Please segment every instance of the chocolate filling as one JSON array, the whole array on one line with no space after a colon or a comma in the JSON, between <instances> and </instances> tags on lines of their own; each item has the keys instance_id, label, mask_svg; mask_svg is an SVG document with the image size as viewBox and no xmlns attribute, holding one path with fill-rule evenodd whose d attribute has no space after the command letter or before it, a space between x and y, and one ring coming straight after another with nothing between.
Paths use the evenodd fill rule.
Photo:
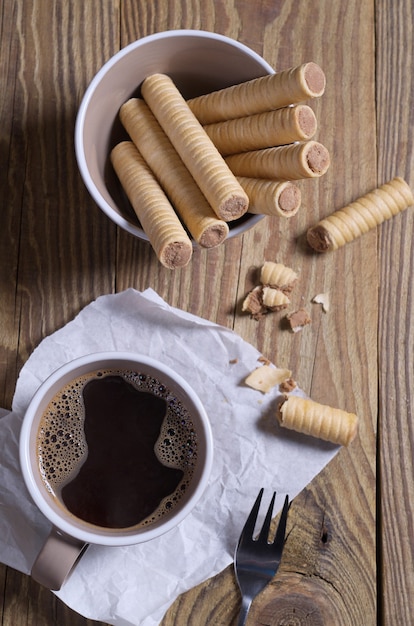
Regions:
<instances>
[{"instance_id":1,"label":"chocolate filling","mask_svg":"<svg viewBox=\"0 0 414 626\"><path fill-rule=\"evenodd\" d=\"M232 220L237 219L246 213L248 209L249 202L247 196L241 196L233 195L226 201L221 205L220 209L220 213L223 220L228 221Z\"/></svg>"},{"instance_id":2,"label":"chocolate filling","mask_svg":"<svg viewBox=\"0 0 414 626\"><path fill-rule=\"evenodd\" d=\"M325 89L326 81L324 72L322 70L316 63L311 62L306 65L304 73L304 77L308 87L310 91L315 97L322 95Z\"/></svg>"},{"instance_id":3,"label":"chocolate filling","mask_svg":"<svg viewBox=\"0 0 414 626\"><path fill-rule=\"evenodd\" d=\"M193 250L191 242L170 242L162 252L162 262L167 268L172 269L185 266L188 264L191 258Z\"/></svg>"},{"instance_id":4,"label":"chocolate filling","mask_svg":"<svg viewBox=\"0 0 414 626\"><path fill-rule=\"evenodd\" d=\"M199 242L200 246L207 248L215 247L224 241L228 233L228 228L227 224L223 223L217 223L210 227L205 230L202 235Z\"/></svg>"},{"instance_id":5,"label":"chocolate filling","mask_svg":"<svg viewBox=\"0 0 414 626\"><path fill-rule=\"evenodd\" d=\"M310 170L316 174L320 175L324 173L328 168L330 164L330 158L328 150L321 144L314 142L309 148L306 154L306 160Z\"/></svg>"},{"instance_id":6,"label":"chocolate filling","mask_svg":"<svg viewBox=\"0 0 414 626\"><path fill-rule=\"evenodd\" d=\"M279 200L279 204L280 210L285 213L289 213L296 212L300 206L301 200L301 193L299 189L293 185L289 185L280 193Z\"/></svg>"},{"instance_id":7,"label":"chocolate filling","mask_svg":"<svg viewBox=\"0 0 414 626\"><path fill-rule=\"evenodd\" d=\"M320 252L325 252L331 248L332 242L329 232L322 226L316 226L308 229L307 234L307 239L308 243L315 251Z\"/></svg>"},{"instance_id":8,"label":"chocolate filling","mask_svg":"<svg viewBox=\"0 0 414 626\"><path fill-rule=\"evenodd\" d=\"M305 105L296 107L298 108L297 114L299 126L305 138L310 138L315 134L317 126L316 116L311 108Z\"/></svg>"}]
</instances>

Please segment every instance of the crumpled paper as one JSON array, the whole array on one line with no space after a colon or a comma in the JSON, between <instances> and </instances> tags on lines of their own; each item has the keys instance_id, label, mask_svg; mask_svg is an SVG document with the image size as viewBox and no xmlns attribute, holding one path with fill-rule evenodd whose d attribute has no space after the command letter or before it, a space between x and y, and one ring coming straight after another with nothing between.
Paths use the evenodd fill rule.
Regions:
<instances>
[{"instance_id":1,"label":"crumpled paper","mask_svg":"<svg viewBox=\"0 0 414 626\"><path fill-rule=\"evenodd\" d=\"M330 460L338 450L336 446L280 428L274 415L279 389L263 394L242 384L247 375L258 366L259 352L231 330L169 306L151 288L142 293L129 289L119 294L102 296L82 310L74 320L41 342L23 367L17 383L11 412L0 412L0 436L2 444L0 459L0 561L27 574L50 529L50 525L32 502L24 484L19 468L18 441L22 418L33 394L46 377L65 362L88 353L115 350L138 352L162 361L187 379L199 396L211 421L215 446L212 475L204 495L193 511L177 527L161 537L141 545L115 548L90 546L68 581L57 594L68 606L88 618L119 626L157 626L168 608L181 593L221 571L232 562L236 543L246 517L260 488L265 487L265 497L277 490L276 511L280 509L285 495L295 497Z\"/></svg>"}]
</instances>

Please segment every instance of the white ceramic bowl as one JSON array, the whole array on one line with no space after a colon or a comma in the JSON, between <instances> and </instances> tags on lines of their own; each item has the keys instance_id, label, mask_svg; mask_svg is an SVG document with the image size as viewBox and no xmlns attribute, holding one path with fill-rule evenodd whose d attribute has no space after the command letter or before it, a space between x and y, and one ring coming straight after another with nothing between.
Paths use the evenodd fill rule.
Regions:
<instances>
[{"instance_id":1,"label":"white ceramic bowl","mask_svg":"<svg viewBox=\"0 0 414 626\"><path fill-rule=\"evenodd\" d=\"M104 213L119 226L138 238L148 240L133 211L109 162L109 155L112 147L127 136L118 118L119 109L129 98L139 95L139 87L145 77L153 73L165 73L171 76L185 97L189 98L274 72L271 66L259 55L244 45L230 38L209 32L194 30L174 30L159 33L145 37L125 47L112 57L95 76L88 87L81 103L76 122L75 137L75 148L78 165L85 184L94 200ZM242 233L262 219L261 215L247 214L238 220L229 223L230 229L229 238Z\"/></svg>"}]
</instances>

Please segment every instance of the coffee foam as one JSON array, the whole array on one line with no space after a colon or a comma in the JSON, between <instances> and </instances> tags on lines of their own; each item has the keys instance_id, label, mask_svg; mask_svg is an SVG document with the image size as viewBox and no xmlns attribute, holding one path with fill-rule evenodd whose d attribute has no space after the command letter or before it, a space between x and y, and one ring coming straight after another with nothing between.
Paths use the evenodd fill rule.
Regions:
<instances>
[{"instance_id":1,"label":"coffee foam","mask_svg":"<svg viewBox=\"0 0 414 626\"><path fill-rule=\"evenodd\" d=\"M83 390L86 384L94 379L101 379L108 375L121 377L140 391L148 392L166 401L166 414L154 450L160 462L167 466L182 470L184 475L175 492L163 500L158 508L147 518L136 526L140 527L150 524L173 510L183 497L192 478L197 462L197 435L188 410L178 398L161 382L152 376L132 370L112 369L101 369L74 379L52 398L42 416L37 435L37 446L38 466L44 484L51 497L70 514L62 502L61 493L63 487L75 477L87 457L88 449L84 431L85 409L83 399Z\"/></svg>"}]
</instances>

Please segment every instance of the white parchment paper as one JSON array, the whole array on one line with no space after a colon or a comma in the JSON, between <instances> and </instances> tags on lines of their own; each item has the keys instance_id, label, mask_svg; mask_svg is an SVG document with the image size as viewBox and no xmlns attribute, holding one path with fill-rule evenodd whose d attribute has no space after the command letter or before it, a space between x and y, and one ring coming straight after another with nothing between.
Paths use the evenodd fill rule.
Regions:
<instances>
[{"instance_id":1,"label":"white parchment paper","mask_svg":"<svg viewBox=\"0 0 414 626\"><path fill-rule=\"evenodd\" d=\"M338 447L280 428L274 417L278 388L265 395L242 384L245 378L258 365L259 352L232 331L169 306L151 289L141 293L131 289L118 294L102 296L82 310L78 316L64 327L42 341L23 367L17 383L11 412L1 411L0 416L0 561L14 568L29 574L33 562L50 529L49 524L32 502L21 477L18 456L18 440L22 418L33 394L46 377L67 361L91 352L118 350L142 353L164 362L188 380L202 401L211 421L215 446L213 472L205 494L195 509L176 529L150 542L137 546L110 548L91 546L84 555L71 577L57 595L69 606L86 617L119 626L157 626L168 608L179 594L219 572L232 562L236 543L246 517L260 488L265 487L265 499L275 490L278 494L275 511L280 508L287 493L292 500L337 453Z\"/></svg>"}]
</instances>

